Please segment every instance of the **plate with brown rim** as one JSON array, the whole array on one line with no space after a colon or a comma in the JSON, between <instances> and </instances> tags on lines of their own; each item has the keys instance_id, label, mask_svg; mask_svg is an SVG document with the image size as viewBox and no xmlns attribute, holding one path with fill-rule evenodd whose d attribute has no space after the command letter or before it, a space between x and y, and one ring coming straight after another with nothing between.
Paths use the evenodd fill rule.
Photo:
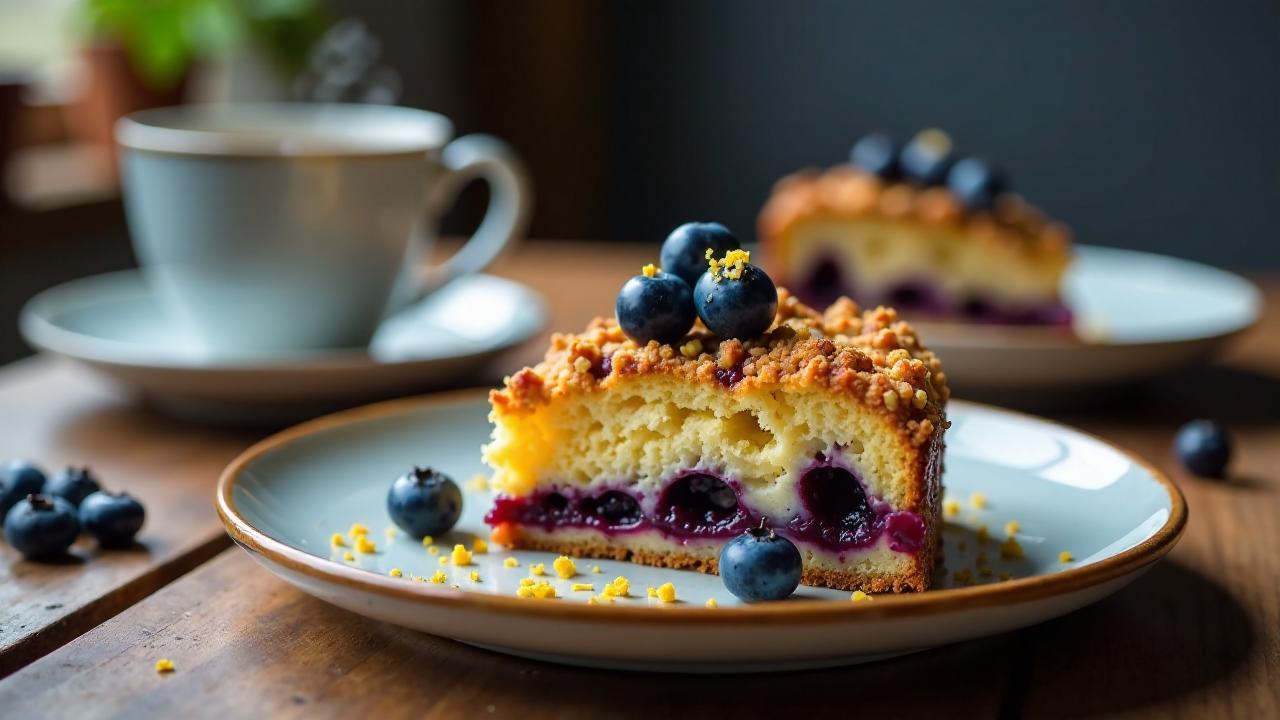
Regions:
<instances>
[{"instance_id":1,"label":"plate with brown rim","mask_svg":"<svg viewBox=\"0 0 1280 720\"><path fill-rule=\"evenodd\" d=\"M307 593L361 615L514 655L592 667L675 672L740 672L802 669L856 663L1009 631L1060 616L1107 596L1136 578L1175 544L1186 522L1187 509L1179 489L1147 462L1094 436L1035 417L961 401L951 403L945 476L946 497L956 501L943 531L945 557L932 590L919 594L881 595L855 603L848 592L802 586L788 601L744 605L730 595L715 575L641 566L619 561L578 559L574 578L556 578L550 553L490 548L474 553L474 541L489 537L482 519L493 498L483 483L479 449L490 434L483 392L469 391L379 403L314 420L264 440L237 458L220 477L216 506L230 536L265 568ZM384 497L392 479L414 465L430 465L456 478L464 489L464 515L450 534L425 544L391 528ZM556 599L519 599L515 592L534 564L545 564ZM364 554L331 542L357 522L366 526L377 550ZM617 577L628 578L630 593L611 602L587 603ZM671 582L677 599L669 604L648 595L645 589ZM472 552L469 564L441 563L459 543ZM1001 546L1011 534L1022 551L1020 557L1002 557Z\"/></svg>"}]
</instances>

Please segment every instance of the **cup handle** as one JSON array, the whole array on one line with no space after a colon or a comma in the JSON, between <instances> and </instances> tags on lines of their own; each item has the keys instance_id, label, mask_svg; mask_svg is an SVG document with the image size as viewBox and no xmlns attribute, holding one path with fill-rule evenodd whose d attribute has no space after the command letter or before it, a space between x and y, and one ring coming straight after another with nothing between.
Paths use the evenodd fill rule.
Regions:
<instances>
[{"instance_id":1,"label":"cup handle","mask_svg":"<svg viewBox=\"0 0 1280 720\"><path fill-rule=\"evenodd\" d=\"M483 179L490 185L490 199L486 213L475 233L459 250L441 264L425 269L417 284L417 293L420 297L460 276L483 270L527 231L532 205L532 189L526 170L510 146L495 137L474 133L452 141L443 149L441 157L444 172L428 192L427 207L432 218L440 218L455 201L462 188L473 179Z\"/></svg>"}]
</instances>

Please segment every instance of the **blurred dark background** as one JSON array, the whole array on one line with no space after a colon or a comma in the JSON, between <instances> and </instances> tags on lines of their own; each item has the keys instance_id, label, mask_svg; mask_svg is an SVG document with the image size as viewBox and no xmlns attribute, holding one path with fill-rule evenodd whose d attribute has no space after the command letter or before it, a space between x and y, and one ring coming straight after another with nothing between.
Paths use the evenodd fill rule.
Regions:
<instances>
[{"instance_id":1,"label":"blurred dark background","mask_svg":"<svg viewBox=\"0 0 1280 720\"><path fill-rule=\"evenodd\" d=\"M720 219L746 239L754 238L755 215L776 178L800 168L842 163L856 137L881 129L904 139L926 126L946 129L961 153L982 155L1004 166L1027 199L1072 226L1080 242L1153 250L1239 269L1280 267L1280 3L1252 0L1211 3L1176 0L1116 3L730 1L624 3L569 0L550 2L346 0L300 2L315 11L266 37L271 50L295 52L309 31L346 18L361 23L378 48L378 61L399 76L391 98L452 116L460 133L487 132L509 139L529 164L538 191L531 237L657 242L675 225L689 219ZM0 133L15 137L7 184L11 204L0 210L0 362L24 353L13 320L26 297L56 282L133 264L108 154L74 115L103 64L78 40L54 50L81 57L90 71L77 96L27 55L20 55L26 95L4 92L5 49L25 45L32 26L22 16L95 1L61 0L45 4L0 0ZM205 99L257 99L263 89L233 72L214 84L191 79L216 62L198 57L173 91ZM446 232L467 233L483 208L483 189L472 188L446 224ZM6 130L6 106L20 108Z\"/></svg>"}]
</instances>

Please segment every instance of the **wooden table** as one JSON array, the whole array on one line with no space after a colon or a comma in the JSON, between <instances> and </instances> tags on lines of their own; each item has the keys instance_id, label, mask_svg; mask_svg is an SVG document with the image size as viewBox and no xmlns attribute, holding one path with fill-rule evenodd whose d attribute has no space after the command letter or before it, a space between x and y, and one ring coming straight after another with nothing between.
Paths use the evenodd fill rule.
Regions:
<instances>
[{"instance_id":1,"label":"wooden table","mask_svg":"<svg viewBox=\"0 0 1280 720\"><path fill-rule=\"evenodd\" d=\"M0 369L0 457L29 456L47 465L90 463L109 485L142 496L150 511L141 549L99 553L86 543L66 564L48 565L20 561L7 546L0 552L0 717L387 716L553 718L642 717L799 717L837 712L862 716L1055 717L1103 714L1144 717L1280 717L1280 383L1280 276L1260 277L1269 301L1264 322L1214 367L1154 381L1100 407L1048 413L1132 448L1164 469L1182 486L1192 510L1186 535L1171 555L1130 587L1089 608L1040 626L867 666L762 677L640 675L576 669L514 659L364 619L310 598L275 579L227 541L213 513L211 499L217 471L256 436L194 426L150 415L104 382L69 364L38 356ZM503 259L496 272L533 284L550 299L553 327L576 327L609 305L620 280L651 257L652 249L541 242ZM1239 447L1229 483L1192 478L1180 469L1169 451L1173 430L1184 420L1200 416L1217 416L1232 424ZM512 366L538 357L541 340L511 355ZM162 677L151 668L159 657L172 658L178 670Z\"/></svg>"}]
</instances>

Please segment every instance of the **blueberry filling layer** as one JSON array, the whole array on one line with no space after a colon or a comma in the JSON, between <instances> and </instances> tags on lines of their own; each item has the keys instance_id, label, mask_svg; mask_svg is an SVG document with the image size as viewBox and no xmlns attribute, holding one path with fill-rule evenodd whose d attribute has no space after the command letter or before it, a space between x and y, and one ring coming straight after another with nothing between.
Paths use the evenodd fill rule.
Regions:
<instances>
[{"instance_id":1,"label":"blueberry filling layer","mask_svg":"<svg viewBox=\"0 0 1280 720\"><path fill-rule=\"evenodd\" d=\"M552 531L559 528L589 528L611 535L654 530L675 539L728 539L758 525L762 514L743 503L733 485L722 478L703 471L691 471L673 478L660 492L650 513L642 510L641 499L619 488L587 493L576 488L521 497L499 496L485 520L490 525L513 523ZM860 479L850 470L821 459L803 473L798 486L802 510L787 526L776 529L793 540L810 543L834 552L871 547L883 536L892 550L911 554L921 549L926 535L923 520L913 512L891 511L886 504L868 495Z\"/></svg>"}]
</instances>

